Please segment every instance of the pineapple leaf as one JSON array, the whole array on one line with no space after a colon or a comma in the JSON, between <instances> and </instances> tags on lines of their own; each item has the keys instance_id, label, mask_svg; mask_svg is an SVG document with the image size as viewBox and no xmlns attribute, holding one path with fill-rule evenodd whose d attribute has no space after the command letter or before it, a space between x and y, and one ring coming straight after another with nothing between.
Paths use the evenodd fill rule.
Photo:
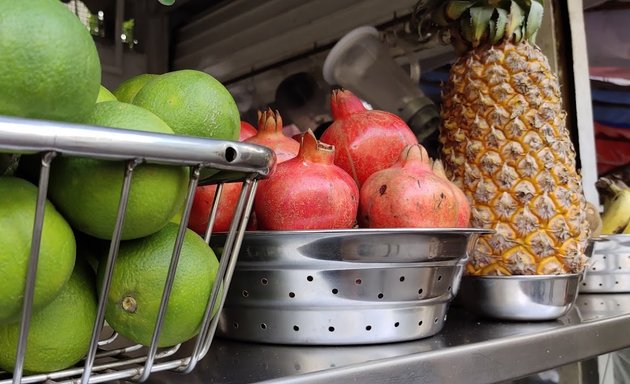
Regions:
<instances>
[{"instance_id":1,"label":"pineapple leaf","mask_svg":"<svg viewBox=\"0 0 630 384\"><path fill-rule=\"evenodd\" d=\"M474 5L474 1L464 1L456 0L454 1L446 1L447 4L445 8L446 18L453 20L459 19L462 15L465 12Z\"/></svg>"},{"instance_id":2,"label":"pineapple leaf","mask_svg":"<svg viewBox=\"0 0 630 384\"><path fill-rule=\"evenodd\" d=\"M505 9L497 8L497 15L495 25L495 30L492 31L491 43L494 44L498 43L503 37L505 32L506 26L508 22L508 14Z\"/></svg>"},{"instance_id":3,"label":"pineapple leaf","mask_svg":"<svg viewBox=\"0 0 630 384\"><path fill-rule=\"evenodd\" d=\"M542 4L542 0L537 1L532 1L530 6L526 24L525 37L528 41L534 42L536 33L540 27L542 22L543 15L544 9Z\"/></svg>"},{"instance_id":4,"label":"pineapple leaf","mask_svg":"<svg viewBox=\"0 0 630 384\"><path fill-rule=\"evenodd\" d=\"M520 29L523 24L524 18L524 13L522 8L513 0L510 6L509 18L508 22L506 26L505 35L506 38L509 39L514 35L515 37L514 42L520 42L522 35Z\"/></svg>"},{"instance_id":5,"label":"pineapple leaf","mask_svg":"<svg viewBox=\"0 0 630 384\"><path fill-rule=\"evenodd\" d=\"M487 31L489 23L492 17L494 12L494 8L482 7L474 7L470 9L471 20L473 31L473 45L478 46L483 35Z\"/></svg>"},{"instance_id":6,"label":"pineapple leaf","mask_svg":"<svg viewBox=\"0 0 630 384\"><path fill-rule=\"evenodd\" d=\"M473 28L472 19L466 18L461 18L460 21L461 37L466 41L473 44L473 47L477 47L474 45L473 32Z\"/></svg>"},{"instance_id":7,"label":"pineapple leaf","mask_svg":"<svg viewBox=\"0 0 630 384\"><path fill-rule=\"evenodd\" d=\"M442 27L446 27L450 25L450 21L447 19L446 10L447 3L446 2L442 2L437 8L435 8L431 15L432 20L438 25Z\"/></svg>"}]
</instances>

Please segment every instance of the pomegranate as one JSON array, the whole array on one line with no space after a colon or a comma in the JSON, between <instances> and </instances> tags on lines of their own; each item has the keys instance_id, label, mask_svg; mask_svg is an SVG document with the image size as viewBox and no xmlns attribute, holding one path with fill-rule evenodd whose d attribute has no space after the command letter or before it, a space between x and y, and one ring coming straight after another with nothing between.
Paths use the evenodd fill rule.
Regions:
<instances>
[{"instance_id":1,"label":"pomegranate","mask_svg":"<svg viewBox=\"0 0 630 384\"><path fill-rule=\"evenodd\" d=\"M283 130L282 119L278 111L273 111L269 109L263 112L259 112L258 132L253 136L245 140L245 142L265 146L273 150L276 155L277 161L277 165L296 156L299 150L300 144L295 140L283 134Z\"/></svg>"},{"instance_id":2,"label":"pomegranate","mask_svg":"<svg viewBox=\"0 0 630 384\"><path fill-rule=\"evenodd\" d=\"M469 226L471 211L470 203L464 192L455 184L450 181L447 176L443 165L442 161L438 159L433 161L432 167L432 171L437 175L448 181L450 187L455 195L457 202L457 221L456 226L464 228Z\"/></svg>"},{"instance_id":3,"label":"pomegranate","mask_svg":"<svg viewBox=\"0 0 630 384\"><path fill-rule=\"evenodd\" d=\"M458 218L457 205L457 199L447 180L437 175L432 171L427 151L419 144L405 146L398 161L393 166L373 173L364 183L360 191L359 224L364 227L374 228L437 227L456 227Z\"/></svg>"},{"instance_id":4,"label":"pomegranate","mask_svg":"<svg viewBox=\"0 0 630 384\"><path fill-rule=\"evenodd\" d=\"M318 141L309 129L302 137L300 149L297 157L277 165L275 172L267 179L260 182L255 198L254 209L259 229L278 230L326 229L345 228L352 228L355 222L358 207L359 191L353 179L342 169L334 164L334 147Z\"/></svg>"},{"instance_id":5,"label":"pomegranate","mask_svg":"<svg viewBox=\"0 0 630 384\"><path fill-rule=\"evenodd\" d=\"M347 90L333 90L331 98L331 110L334 121L325 131L320 140L337 148L335 155L335 163L351 175L360 187L371 174L379 170L387 168L394 164L405 146L418 143L417 139L406 123L399 117L389 112L366 109L359 98Z\"/></svg>"},{"instance_id":6,"label":"pomegranate","mask_svg":"<svg viewBox=\"0 0 630 384\"><path fill-rule=\"evenodd\" d=\"M257 131L255 127L249 123L245 121L241 121L240 124L240 130L239 141L243 141L255 135L256 135Z\"/></svg>"},{"instance_id":7,"label":"pomegranate","mask_svg":"<svg viewBox=\"0 0 630 384\"><path fill-rule=\"evenodd\" d=\"M202 236L204 236L217 187L213 184L196 188L188 224L188 228ZM227 232L233 219L242 187L242 182L224 184L223 190L219 202L219 206L213 228L213 232ZM249 123L241 121L239 142L256 134L256 129ZM255 229L255 217L252 215L248 224L248 229Z\"/></svg>"},{"instance_id":8,"label":"pomegranate","mask_svg":"<svg viewBox=\"0 0 630 384\"><path fill-rule=\"evenodd\" d=\"M216 185L200 186L196 189L189 219L188 227L195 232L202 236L204 235L208 223L209 217L217 187ZM213 232L224 232L228 231L234 215L242 187L242 183L225 183L223 189L221 196L219 199L219 205L213 228Z\"/></svg>"}]
</instances>

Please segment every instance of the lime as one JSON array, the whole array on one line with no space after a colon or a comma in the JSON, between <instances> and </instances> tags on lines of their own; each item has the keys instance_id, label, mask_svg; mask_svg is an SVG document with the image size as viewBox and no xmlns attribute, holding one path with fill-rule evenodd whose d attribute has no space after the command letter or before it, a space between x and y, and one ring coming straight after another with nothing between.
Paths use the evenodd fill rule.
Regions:
<instances>
[{"instance_id":1,"label":"lime","mask_svg":"<svg viewBox=\"0 0 630 384\"><path fill-rule=\"evenodd\" d=\"M125 167L123 162L61 156L52 163L49 191L50 198L74 228L89 235L102 239L111 239L116 220ZM132 239L146 236L160 230L181 207L186 196L188 177L187 168L155 164L141 164L134 170L122 235L122 239ZM152 113L134 105L116 101L108 101L97 104L89 123L107 127L123 128L164 133L172 133L171 129L158 117Z\"/></svg>"},{"instance_id":2,"label":"lime","mask_svg":"<svg viewBox=\"0 0 630 384\"><path fill-rule=\"evenodd\" d=\"M60 1L40 0L0 1L0 55L2 62L0 69L0 114L6 115L55 120L81 122L91 113L98 95L101 76L101 67L95 44L89 32L76 16Z\"/></svg>"},{"instance_id":3,"label":"lime","mask_svg":"<svg viewBox=\"0 0 630 384\"><path fill-rule=\"evenodd\" d=\"M231 94L220 82L207 73L195 70L180 70L161 75L147 84L138 92L132 103L151 111L163 119L177 134L231 140L239 139L240 123L240 115L236 104Z\"/></svg>"},{"instance_id":4,"label":"lime","mask_svg":"<svg viewBox=\"0 0 630 384\"><path fill-rule=\"evenodd\" d=\"M87 353L96 317L97 305L96 289L94 285L95 279L91 270L82 262L77 262L75 269L69 280L54 301L33 315L31 319L24 363L24 370L29 373L51 372L67 368L78 362ZM15 361L20 328L19 323L0 325L0 367L8 371L13 371Z\"/></svg>"},{"instance_id":5,"label":"lime","mask_svg":"<svg viewBox=\"0 0 630 384\"><path fill-rule=\"evenodd\" d=\"M159 76L155 74L141 74L130 78L124 81L115 89L113 93L119 101L128 103L132 103L135 96L146 83L155 78Z\"/></svg>"},{"instance_id":6,"label":"lime","mask_svg":"<svg viewBox=\"0 0 630 384\"><path fill-rule=\"evenodd\" d=\"M27 181L14 177L5 176L0 178L0 249L0 324L14 322L20 319L32 237L37 197L37 188ZM45 206L43 226L35 288L33 307L36 310L50 303L60 291L71 275L76 255L76 245L73 233L69 225L49 201Z\"/></svg>"},{"instance_id":7,"label":"lime","mask_svg":"<svg viewBox=\"0 0 630 384\"><path fill-rule=\"evenodd\" d=\"M144 345L150 344L158 312L178 229L178 224L170 223L160 231L142 239L121 242L106 302L106 311L105 318L112 328L128 339ZM186 229L172 291L166 311L159 341L159 347L172 346L190 339L198 333L216 274L218 267L218 261L212 249L196 234L190 230ZM104 269L103 265L98 271L99 281L103 279Z\"/></svg>"},{"instance_id":8,"label":"lime","mask_svg":"<svg viewBox=\"0 0 630 384\"><path fill-rule=\"evenodd\" d=\"M100 88L96 102L99 103L99 102L110 101L115 101L117 100L115 96L105 87L101 85Z\"/></svg>"}]
</instances>

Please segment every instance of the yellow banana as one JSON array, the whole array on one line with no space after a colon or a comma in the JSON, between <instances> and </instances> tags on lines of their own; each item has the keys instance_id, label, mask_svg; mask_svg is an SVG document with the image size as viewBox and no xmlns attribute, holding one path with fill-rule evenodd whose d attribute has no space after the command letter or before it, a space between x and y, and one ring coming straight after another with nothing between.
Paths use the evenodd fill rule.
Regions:
<instances>
[{"instance_id":1,"label":"yellow banana","mask_svg":"<svg viewBox=\"0 0 630 384\"><path fill-rule=\"evenodd\" d=\"M630 221L626 226L623 232L621 233L626 234L630 234Z\"/></svg>"},{"instance_id":2,"label":"yellow banana","mask_svg":"<svg viewBox=\"0 0 630 384\"><path fill-rule=\"evenodd\" d=\"M605 197L604 204L604 210L601 216L602 220L602 234L616 234L620 233L626 229L630 223L630 187L623 188L621 187L611 180L604 178L600 179L600 181L611 192L610 196Z\"/></svg>"}]
</instances>

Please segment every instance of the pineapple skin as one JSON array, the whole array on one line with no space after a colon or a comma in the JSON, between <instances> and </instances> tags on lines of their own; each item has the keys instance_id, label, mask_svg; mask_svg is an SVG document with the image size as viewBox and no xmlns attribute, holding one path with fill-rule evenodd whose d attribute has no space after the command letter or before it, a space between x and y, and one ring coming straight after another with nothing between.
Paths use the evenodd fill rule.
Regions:
<instances>
[{"instance_id":1,"label":"pineapple skin","mask_svg":"<svg viewBox=\"0 0 630 384\"><path fill-rule=\"evenodd\" d=\"M517 275L581 273L587 265L585 251L589 235L585 201L580 176L576 169L575 152L565 121L567 113L563 110L559 83L549 66L547 59L538 48L525 41L516 44L506 41L498 45L479 47L465 53L451 68L449 78L442 95L442 125L440 131L441 154L449 177L465 192L472 206L471 226L479 228L494 229L494 234L481 236L471 254L466 269L470 275Z\"/></svg>"}]
</instances>

